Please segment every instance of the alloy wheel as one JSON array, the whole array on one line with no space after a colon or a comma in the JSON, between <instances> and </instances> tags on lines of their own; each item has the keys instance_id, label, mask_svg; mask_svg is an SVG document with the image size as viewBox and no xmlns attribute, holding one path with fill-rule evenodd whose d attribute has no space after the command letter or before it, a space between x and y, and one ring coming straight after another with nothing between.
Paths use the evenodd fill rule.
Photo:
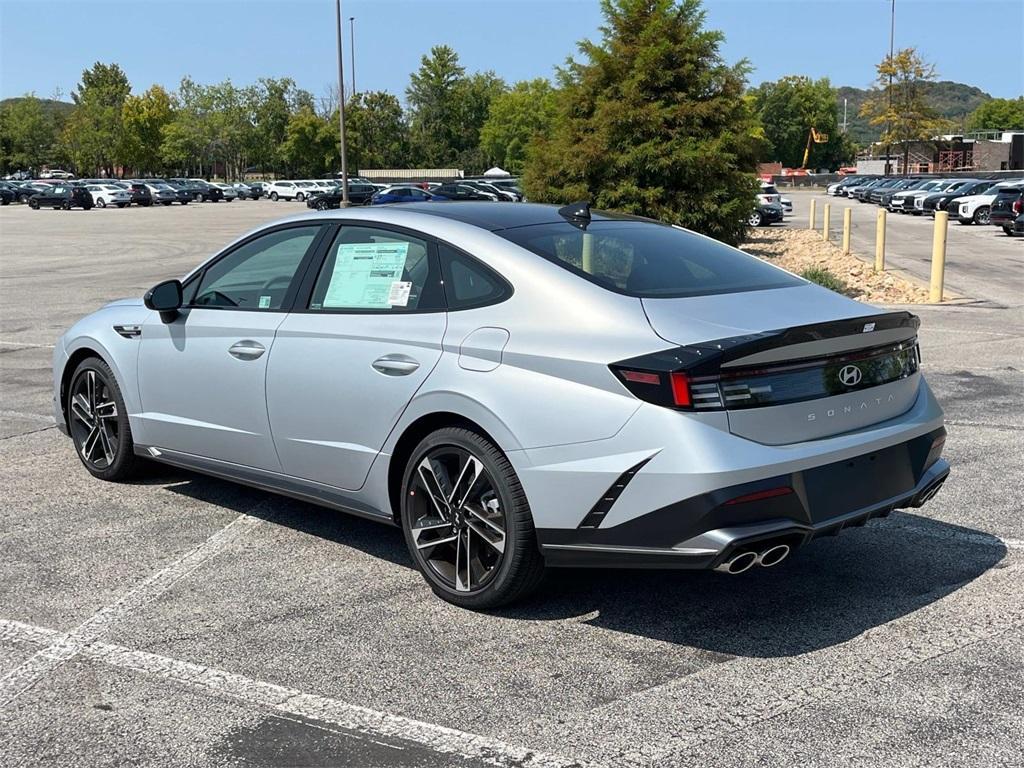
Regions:
<instances>
[{"instance_id":1,"label":"alloy wheel","mask_svg":"<svg viewBox=\"0 0 1024 768\"><path fill-rule=\"evenodd\" d=\"M72 384L69 402L71 432L82 457L94 469L108 469L116 459L119 443L118 410L113 391L104 378L95 370L88 368L80 372Z\"/></svg>"},{"instance_id":2,"label":"alloy wheel","mask_svg":"<svg viewBox=\"0 0 1024 768\"><path fill-rule=\"evenodd\" d=\"M485 587L497 574L505 553L507 523L495 482L481 460L464 448L447 445L433 449L423 456L413 472L409 486L409 523L413 543L421 560L445 586L457 592L475 592Z\"/></svg>"},{"instance_id":3,"label":"alloy wheel","mask_svg":"<svg viewBox=\"0 0 1024 768\"><path fill-rule=\"evenodd\" d=\"M760 213L755 211L749 215L747 222L749 226L756 227L761 226L762 222L762 217Z\"/></svg>"}]
</instances>

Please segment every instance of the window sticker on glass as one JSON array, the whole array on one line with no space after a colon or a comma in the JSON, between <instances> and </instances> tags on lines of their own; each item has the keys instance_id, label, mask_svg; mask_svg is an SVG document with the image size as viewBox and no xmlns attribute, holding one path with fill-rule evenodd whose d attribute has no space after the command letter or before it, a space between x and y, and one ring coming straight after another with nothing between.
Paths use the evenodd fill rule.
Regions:
<instances>
[{"instance_id":1,"label":"window sticker on glass","mask_svg":"<svg viewBox=\"0 0 1024 768\"><path fill-rule=\"evenodd\" d=\"M259 308L269 308L271 305L271 296L260 296L258 303Z\"/></svg>"},{"instance_id":2,"label":"window sticker on glass","mask_svg":"<svg viewBox=\"0 0 1024 768\"><path fill-rule=\"evenodd\" d=\"M409 301L412 285L412 281L396 281L391 284L388 300L389 306L407 306Z\"/></svg>"},{"instance_id":3,"label":"window sticker on glass","mask_svg":"<svg viewBox=\"0 0 1024 768\"><path fill-rule=\"evenodd\" d=\"M386 309L398 302L392 302L393 285L400 282L405 266L409 245L408 242L340 244L330 282L323 303L323 308L369 308ZM404 303L399 304L404 306L408 301L408 290L406 290Z\"/></svg>"}]
</instances>

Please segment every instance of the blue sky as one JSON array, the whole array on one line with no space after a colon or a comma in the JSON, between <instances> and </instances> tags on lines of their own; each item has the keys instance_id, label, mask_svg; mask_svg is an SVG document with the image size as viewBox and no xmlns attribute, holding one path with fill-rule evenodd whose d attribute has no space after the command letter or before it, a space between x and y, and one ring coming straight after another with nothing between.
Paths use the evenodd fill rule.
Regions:
<instances>
[{"instance_id":1,"label":"blue sky","mask_svg":"<svg viewBox=\"0 0 1024 768\"><path fill-rule=\"evenodd\" d=\"M262 76L289 76L319 97L336 78L334 2L325 0L0 0L0 98L31 92L47 97L59 89L67 99L84 69L97 60L120 63L138 93L155 82L174 88L184 74L206 84L228 78L242 86ZM596 37L601 19L597 0L342 0L348 46L348 16L356 16L356 84L359 90L380 89L403 95L409 76L431 45L446 43L455 47L468 71L492 69L508 81L550 75L583 37ZM830 77L834 85L868 86L873 80L874 64L888 51L888 0L707 0L708 23L725 33L724 57L731 62L746 57L755 68L752 84L790 74ZM1014 97L1024 94L1024 2L1014 0L897 0L896 47L915 46L937 66L940 78L972 83L995 96Z\"/></svg>"}]
</instances>

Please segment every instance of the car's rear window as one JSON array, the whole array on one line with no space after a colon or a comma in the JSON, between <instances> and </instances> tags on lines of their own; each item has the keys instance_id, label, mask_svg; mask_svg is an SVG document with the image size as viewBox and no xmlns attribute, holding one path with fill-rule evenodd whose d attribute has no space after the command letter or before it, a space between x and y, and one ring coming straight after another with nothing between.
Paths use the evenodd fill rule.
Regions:
<instances>
[{"instance_id":1,"label":"car's rear window","mask_svg":"<svg viewBox=\"0 0 1024 768\"><path fill-rule=\"evenodd\" d=\"M722 243L679 228L651 222L629 221L593 221L584 231L567 222L536 225L499 230L496 234L590 281L616 292L638 297L683 297L762 290L800 285L799 279Z\"/></svg>"}]
</instances>

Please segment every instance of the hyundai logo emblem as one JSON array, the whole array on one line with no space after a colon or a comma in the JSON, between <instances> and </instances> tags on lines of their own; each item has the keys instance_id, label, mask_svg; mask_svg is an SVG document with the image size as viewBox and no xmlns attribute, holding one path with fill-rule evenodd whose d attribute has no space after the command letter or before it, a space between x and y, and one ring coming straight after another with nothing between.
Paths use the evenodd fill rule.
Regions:
<instances>
[{"instance_id":1,"label":"hyundai logo emblem","mask_svg":"<svg viewBox=\"0 0 1024 768\"><path fill-rule=\"evenodd\" d=\"M840 369L839 374L839 379L842 384L847 387L853 387L862 381L862 373L858 366L852 365L847 365Z\"/></svg>"}]
</instances>

